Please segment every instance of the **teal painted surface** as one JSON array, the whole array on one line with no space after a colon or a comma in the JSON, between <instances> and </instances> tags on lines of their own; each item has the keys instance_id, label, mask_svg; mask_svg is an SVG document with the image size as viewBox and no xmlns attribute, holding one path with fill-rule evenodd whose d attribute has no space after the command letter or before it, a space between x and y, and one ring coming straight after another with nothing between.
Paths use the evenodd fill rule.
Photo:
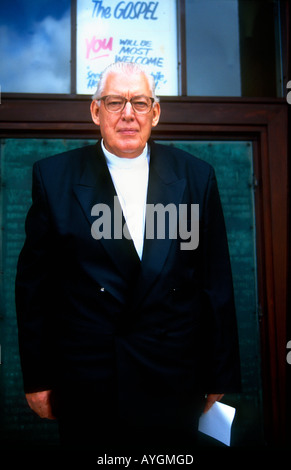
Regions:
<instances>
[{"instance_id":1,"label":"teal painted surface","mask_svg":"<svg viewBox=\"0 0 291 470\"><path fill-rule=\"evenodd\" d=\"M251 142L243 142L169 141L163 143L177 146L212 164L216 172L226 222L232 265L239 332L243 382L243 390L239 396L226 396L224 401L236 407L237 412L233 428L233 446L255 446L263 444L261 409L261 395L259 337L256 292L255 222L252 183L253 179ZM53 446L57 441L56 423L44 421L33 415L27 407L23 394L17 343L17 332L14 299L14 284L17 259L24 240L24 220L31 201L31 173L33 161L77 147L81 147L94 142L81 140L19 139L1 140L1 176L2 180L1 205L2 247L1 270L2 274L0 336L3 363L0 367L1 391L1 416L2 441L15 447L33 448L43 444Z\"/></svg>"}]
</instances>

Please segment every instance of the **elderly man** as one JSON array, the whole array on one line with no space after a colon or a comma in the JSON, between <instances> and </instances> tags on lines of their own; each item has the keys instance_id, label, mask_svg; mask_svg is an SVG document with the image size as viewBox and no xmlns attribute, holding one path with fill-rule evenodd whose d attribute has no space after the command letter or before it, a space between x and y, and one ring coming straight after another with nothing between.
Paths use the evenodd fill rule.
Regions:
<instances>
[{"instance_id":1,"label":"elderly man","mask_svg":"<svg viewBox=\"0 0 291 470\"><path fill-rule=\"evenodd\" d=\"M75 449L86 447L98 450L157 450L191 448L194 444L199 416L226 392L237 392L240 381L238 347L231 272L224 222L214 171L208 164L178 149L156 144L150 140L151 129L159 123L160 105L155 95L153 78L134 64L115 63L104 71L91 105L92 120L100 128L102 139L95 145L71 151L36 162L33 171L33 203L26 220L26 240L19 258L16 283L16 297L20 352L26 396L29 405L40 417L59 420L61 442ZM189 210L182 220L191 228L192 205L199 205L199 239L192 249L182 247L181 230L164 230L164 237L145 231L147 208L157 207L178 208L183 207Z\"/></svg>"}]
</instances>

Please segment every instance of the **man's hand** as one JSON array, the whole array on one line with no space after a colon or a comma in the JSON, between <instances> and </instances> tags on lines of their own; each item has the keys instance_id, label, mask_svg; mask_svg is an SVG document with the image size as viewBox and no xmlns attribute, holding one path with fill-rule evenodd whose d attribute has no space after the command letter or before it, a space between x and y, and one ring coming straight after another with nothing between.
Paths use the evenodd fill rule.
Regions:
<instances>
[{"instance_id":1,"label":"man's hand","mask_svg":"<svg viewBox=\"0 0 291 470\"><path fill-rule=\"evenodd\" d=\"M216 401L220 401L224 394L208 394L206 400L206 402L203 413L207 413L212 406Z\"/></svg>"},{"instance_id":2,"label":"man's hand","mask_svg":"<svg viewBox=\"0 0 291 470\"><path fill-rule=\"evenodd\" d=\"M26 399L30 407L36 414L42 418L52 419L50 420L56 419L53 413L52 400L52 390L46 390L48 391L43 391L31 393L26 393Z\"/></svg>"}]
</instances>

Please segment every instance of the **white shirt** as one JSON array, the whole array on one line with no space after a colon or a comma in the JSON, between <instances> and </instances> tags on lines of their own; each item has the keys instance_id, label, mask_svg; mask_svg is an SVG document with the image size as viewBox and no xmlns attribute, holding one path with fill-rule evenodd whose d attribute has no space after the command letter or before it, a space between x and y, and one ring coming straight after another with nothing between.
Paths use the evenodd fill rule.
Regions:
<instances>
[{"instance_id":1,"label":"white shirt","mask_svg":"<svg viewBox=\"0 0 291 470\"><path fill-rule=\"evenodd\" d=\"M119 200L130 234L140 259L142 256L144 237L146 203L148 182L149 166L149 149L147 143L141 155L134 158L122 158L115 155L106 150L102 139L101 144L107 163Z\"/></svg>"}]
</instances>

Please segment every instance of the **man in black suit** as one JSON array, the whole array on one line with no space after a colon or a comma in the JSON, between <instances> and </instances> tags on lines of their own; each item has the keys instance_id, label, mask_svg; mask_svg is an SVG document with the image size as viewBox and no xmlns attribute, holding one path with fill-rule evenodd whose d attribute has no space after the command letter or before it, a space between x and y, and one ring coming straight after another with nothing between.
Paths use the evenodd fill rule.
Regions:
<instances>
[{"instance_id":1,"label":"man in black suit","mask_svg":"<svg viewBox=\"0 0 291 470\"><path fill-rule=\"evenodd\" d=\"M240 382L238 344L231 272L225 227L214 171L210 165L178 149L156 144L150 140L151 129L159 123L160 105L155 95L152 77L135 65L116 63L104 71L91 105L92 120L100 128L102 140L95 145L71 151L36 162L33 171L33 203L26 220L26 240L19 258L16 283L16 298L20 353L26 397L29 405L40 417L59 420L61 440L66 445L103 449L153 450L191 448L194 442L199 415L227 392L237 392ZM158 234L152 217L148 231L149 208L156 208L158 217L164 216L162 236ZM199 206L199 225L193 223L193 207ZM166 211L171 219L171 227L167 226ZM189 235L188 245L184 234ZM178 216L183 208L183 218Z\"/></svg>"}]
</instances>

